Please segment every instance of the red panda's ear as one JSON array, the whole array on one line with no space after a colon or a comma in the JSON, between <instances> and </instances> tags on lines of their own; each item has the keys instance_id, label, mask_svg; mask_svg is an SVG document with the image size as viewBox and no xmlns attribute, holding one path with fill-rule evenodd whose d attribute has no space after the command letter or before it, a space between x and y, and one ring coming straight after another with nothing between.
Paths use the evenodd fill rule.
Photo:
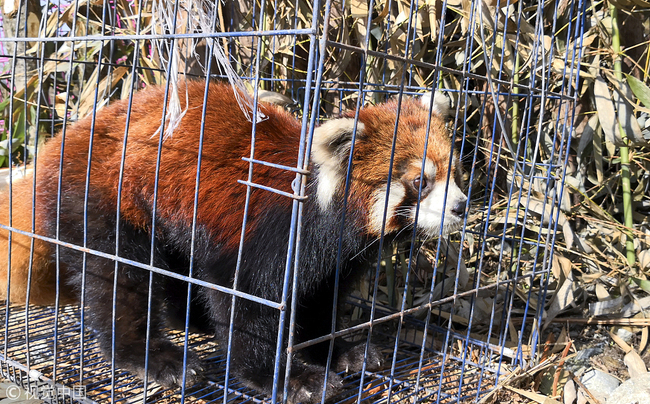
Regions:
<instances>
[{"instance_id":1,"label":"red panda's ear","mask_svg":"<svg viewBox=\"0 0 650 404\"><path fill-rule=\"evenodd\" d=\"M437 115L446 120L450 119L452 114L452 100L450 95L440 90L436 90L434 96L433 104L432 113ZM431 102L431 93L427 93L420 98L420 102L422 106L428 110L430 106Z\"/></svg>"},{"instance_id":2,"label":"red panda's ear","mask_svg":"<svg viewBox=\"0 0 650 404\"><path fill-rule=\"evenodd\" d=\"M346 163L348 159L351 148L355 127L355 122L353 118L340 118L328 121L314 130L312 146L312 160L318 167L318 186L317 195L319 204L322 209L327 209L339 185L345 176L346 170ZM360 136L364 130L364 126L362 122L357 122L356 127L357 136Z\"/></svg>"}]
</instances>

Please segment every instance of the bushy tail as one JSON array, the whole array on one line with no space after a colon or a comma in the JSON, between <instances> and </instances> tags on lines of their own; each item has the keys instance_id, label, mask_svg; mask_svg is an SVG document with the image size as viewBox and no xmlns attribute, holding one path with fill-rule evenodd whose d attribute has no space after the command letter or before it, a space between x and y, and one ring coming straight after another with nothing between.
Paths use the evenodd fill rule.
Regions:
<instances>
[{"instance_id":1,"label":"bushy tail","mask_svg":"<svg viewBox=\"0 0 650 404\"><path fill-rule=\"evenodd\" d=\"M9 297L11 303L25 303L28 297L30 304L45 305L53 303L56 295L55 281L56 273L51 244L35 238L32 246L32 237L11 231L11 255L9 256L10 231L0 227L0 299L6 299L9 285ZM33 185L33 175L28 173L26 177L13 181L11 194L12 216L11 227L19 230L44 234L38 215L38 206L36 206L36 220L34 229L32 221ZM7 184L4 189L0 191L0 224L10 226L9 205L10 199L9 188ZM11 268L9 272L9 258L11 262Z\"/></svg>"}]
</instances>

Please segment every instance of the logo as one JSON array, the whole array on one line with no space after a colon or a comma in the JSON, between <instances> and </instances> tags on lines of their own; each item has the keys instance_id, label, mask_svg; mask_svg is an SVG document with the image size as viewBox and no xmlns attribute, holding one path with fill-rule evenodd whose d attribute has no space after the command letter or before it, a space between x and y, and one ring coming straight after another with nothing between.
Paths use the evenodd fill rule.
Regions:
<instances>
[{"instance_id":1,"label":"logo","mask_svg":"<svg viewBox=\"0 0 650 404\"><path fill-rule=\"evenodd\" d=\"M40 383L38 384L29 384L29 392L16 384L9 384L5 389L6 398L10 401L23 401L33 399L45 399L56 400L57 398L70 397L74 399L86 399L86 386L75 386L71 387L63 386L55 386L45 383Z\"/></svg>"}]
</instances>

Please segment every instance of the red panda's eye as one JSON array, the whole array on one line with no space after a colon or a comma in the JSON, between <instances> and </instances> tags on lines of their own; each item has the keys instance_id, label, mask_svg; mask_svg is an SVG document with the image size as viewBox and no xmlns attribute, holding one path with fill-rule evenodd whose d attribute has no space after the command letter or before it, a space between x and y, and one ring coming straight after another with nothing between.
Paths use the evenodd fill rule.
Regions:
<instances>
[{"instance_id":1,"label":"red panda's eye","mask_svg":"<svg viewBox=\"0 0 650 404\"><path fill-rule=\"evenodd\" d=\"M416 190L419 190L421 185L423 191L427 186L427 182L426 178L423 178L419 176L413 180L413 185Z\"/></svg>"}]
</instances>

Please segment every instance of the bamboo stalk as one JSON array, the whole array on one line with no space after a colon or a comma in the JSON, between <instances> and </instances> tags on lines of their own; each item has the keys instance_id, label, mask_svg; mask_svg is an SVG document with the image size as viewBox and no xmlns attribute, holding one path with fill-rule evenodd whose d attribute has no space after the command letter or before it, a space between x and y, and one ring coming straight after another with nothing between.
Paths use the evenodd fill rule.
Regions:
<instances>
[{"instance_id":1,"label":"bamboo stalk","mask_svg":"<svg viewBox=\"0 0 650 404\"><path fill-rule=\"evenodd\" d=\"M518 145L519 138L518 129L519 125L518 121L519 115L519 100L518 96L519 92L519 87L516 86L519 84L520 57L520 55L516 51L513 79L513 83L512 92L513 96L512 111L512 128L511 133L512 141L513 145Z\"/></svg>"},{"instance_id":2,"label":"bamboo stalk","mask_svg":"<svg viewBox=\"0 0 650 404\"><path fill-rule=\"evenodd\" d=\"M628 229L633 229L633 215L630 176L629 146L629 141L627 135L626 136L619 121L619 129L622 139L626 146L620 147L621 167L621 181L623 197L624 223L628 230L625 231L626 237L626 255L629 266L634 265L636 257L634 246L634 238L633 233ZM614 53L614 65L615 75L618 80L622 82L623 78L622 73L620 53L620 34L618 26L618 13L615 5L610 4L610 13L612 21L612 46Z\"/></svg>"}]
</instances>

